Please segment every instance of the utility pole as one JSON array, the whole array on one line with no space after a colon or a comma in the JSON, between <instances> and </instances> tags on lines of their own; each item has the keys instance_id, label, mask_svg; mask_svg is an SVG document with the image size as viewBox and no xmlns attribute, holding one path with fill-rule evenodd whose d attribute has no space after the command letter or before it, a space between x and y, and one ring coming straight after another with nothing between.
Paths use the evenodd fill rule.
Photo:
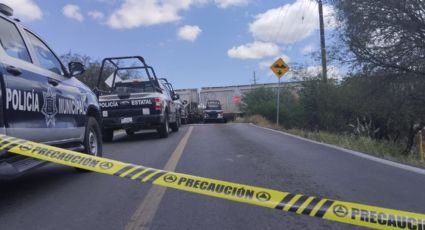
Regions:
<instances>
[{"instance_id":1,"label":"utility pole","mask_svg":"<svg viewBox=\"0 0 425 230\"><path fill-rule=\"evenodd\" d=\"M255 87L257 83L256 73L257 72L253 71L253 81L252 79L253 84L250 84L250 90L252 91Z\"/></svg>"},{"instance_id":2,"label":"utility pole","mask_svg":"<svg viewBox=\"0 0 425 230\"><path fill-rule=\"evenodd\" d=\"M323 81L327 81L327 65L326 54L325 35L324 26L323 9L322 0L317 0L318 2L319 12L320 30L321 49L322 65L322 79Z\"/></svg>"},{"instance_id":3,"label":"utility pole","mask_svg":"<svg viewBox=\"0 0 425 230\"><path fill-rule=\"evenodd\" d=\"M256 73L254 70L253 75L253 80L255 86L257 83Z\"/></svg>"}]
</instances>

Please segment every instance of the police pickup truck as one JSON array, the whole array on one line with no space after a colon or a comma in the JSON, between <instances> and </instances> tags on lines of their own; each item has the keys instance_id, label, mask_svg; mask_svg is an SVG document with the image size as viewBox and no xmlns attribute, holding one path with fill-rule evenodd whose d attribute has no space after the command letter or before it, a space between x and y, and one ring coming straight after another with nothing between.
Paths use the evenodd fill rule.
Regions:
<instances>
[{"instance_id":1,"label":"police pickup truck","mask_svg":"<svg viewBox=\"0 0 425 230\"><path fill-rule=\"evenodd\" d=\"M156 76L154 69L147 65L143 57L139 56L134 56L130 57L120 57L106 58L103 60L98 81L98 86L96 90L101 108L103 120L102 127L104 141L113 141L113 131L122 129L126 131L127 135L132 135L137 131L144 129L156 129L160 137L165 138L169 136L169 127L176 133L179 129L179 124L176 105L173 101L172 92Z\"/></svg>"},{"instance_id":2,"label":"police pickup truck","mask_svg":"<svg viewBox=\"0 0 425 230\"><path fill-rule=\"evenodd\" d=\"M96 96L88 87L74 77L84 72L84 67L81 63L73 62L69 63L67 70L55 53L34 33L20 24L18 20L12 18L13 10L4 4L0 4L0 133L12 136L84 152L101 157L102 153L101 133L99 124L101 120L100 111ZM0 178L14 177L31 169L41 166L46 162L11 154L6 151L0 151Z\"/></svg>"},{"instance_id":3,"label":"police pickup truck","mask_svg":"<svg viewBox=\"0 0 425 230\"><path fill-rule=\"evenodd\" d=\"M223 115L223 111L219 100L208 100L206 104L206 107L204 111L204 122L216 121L217 122L226 122L226 121Z\"/></svg>"}]
</instances>

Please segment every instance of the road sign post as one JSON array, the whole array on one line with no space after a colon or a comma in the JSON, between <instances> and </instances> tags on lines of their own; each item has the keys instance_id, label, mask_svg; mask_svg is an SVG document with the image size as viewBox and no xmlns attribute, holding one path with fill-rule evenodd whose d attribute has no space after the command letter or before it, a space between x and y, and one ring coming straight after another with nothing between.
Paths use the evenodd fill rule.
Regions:
<instances>
[{"instance_id":1,"label":"road sign post","mask_svg":"<svg viewBox=\"0 0 425 230\"><path fill-rule=\"evenodd\" d=\"M418 134L418 138L419 152L419 157L421 162L424 162L424 154L423 143L423 139L422 130L419 130Z\"/></svg>"},{"instance_id":2,"label":"road sign post","mask_svg":"<svg viewBox=\"0 0 425 230\"><path fill-rule=\"evenodd\" d=\"M280 58L274 62L271 67L271 69L275 74L278 78L277 100L277 110L276 121L276 125L279 126L279 122L280 106L280 88L281 76L282 78L284 74L289 71L289 69L288 65L284 62L282 58Z\"/></svg>"},{"instance_id":3,"label":"road sign post","mask_svg":"<svg viewBox=\"0 0 425 230\"><path fill-rule=\"evenodd\" d=\"M278 83L277 98L277 110L276 125L279 126L279 121L280 105L280 82L281 78L278 78Z\"/></svg>"}]
</instances>

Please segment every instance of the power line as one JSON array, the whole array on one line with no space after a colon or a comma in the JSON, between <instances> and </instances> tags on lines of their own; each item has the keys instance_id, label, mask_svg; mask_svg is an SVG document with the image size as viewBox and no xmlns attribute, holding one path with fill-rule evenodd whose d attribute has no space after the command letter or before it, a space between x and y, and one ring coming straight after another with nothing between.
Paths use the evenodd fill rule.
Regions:
<instances>
[{"instance_id":1,"label":"power line","mask_svg":"<svg viewBox=\"0 0 425 230\"><path fill-rule=\"evenodd\" d=\"M298 7L296 11L293 12L298 13L301 18L301 20L302 25L304 21L306 17L305 18L305 13L307 9L310 9L312 2L313 4L315 0L303 0L299 5L298 3ZM291 28L288 30L286 30L286 33L289 34L289 37L293 38L293 33L303 29L303 27L301 26L297 27L293 22L294 26L288 28Z\"/></svg>"},{"instance_id":2,"label":"power line","mask_svg":"<svg viewBox=\"0 0 425 230\"><path fill-rule=\"evenodd\" d=\"M296 0L295 3L291 4L290 3L286 4L280 8L280 13L284 7L285 9L283 15L282 13L282 18L280 23L279 24L277 32L276 32L273 40L278 42L278 36L281 35L282 29L285 28L285 33L289 35L289 38L297 29L297 27L293 23L288 25L288 21L285 21L285 17L291 8L291 6L295 6L293 5L298 3L297 2ZM309 8L312 1L306 0L304 0L299 3L297 9L296 8L294 12L299 13L303 16L305 11L307 1L308 3L307 8Z\"/></svg>"},{"instance_id":3,"label":"power line","mask_svg":"<svg viewBox=\"0 0 425 230\"><path fill-rule=\"evenodd\" d=\"M292 27L288 27L291 29L286 30L286 32L289 36L291 39L293 36L293 34L296 30L297 32L297 27L296 23L298 22L294 22ZM296 10L295 7L293 12L297 13L301 13L300 12L304 5L305 1L306 0L302 0L302 2L298 4L298 8ZM294 7L296 3L297 5L297 0L294 4Z\"/></svg>"},{"instance_id":4,"label":"power line","mask_svg":"<svg viewBox=\"0 0 425 230\"><path fill-rule=\"evenodd\" d=\"M306 9L310 9L311 5L314 1L312 0L305 0L309 2L308 3L307 7L304 8L302 14L302 19L304 22L305 16L305 11Z\"/></svg>"},{"instance_id":5,"label":"power line","mask_svg":"<svg viewBox=\"0 0 425 230\"><path fill-rule=\"evenodd\" d=\"M275 28L277 28L274 38L273 36L273 41L276 41L277 43L277 38L280 33L282 27L285 22L285 16L289 8L289 6L289 5L287 4L283 5L280 9L278 17L279 17L283 10L284 10L284 14L283 12L280 23L277 23L277 27Z\"/></svg>"}]
</instances>

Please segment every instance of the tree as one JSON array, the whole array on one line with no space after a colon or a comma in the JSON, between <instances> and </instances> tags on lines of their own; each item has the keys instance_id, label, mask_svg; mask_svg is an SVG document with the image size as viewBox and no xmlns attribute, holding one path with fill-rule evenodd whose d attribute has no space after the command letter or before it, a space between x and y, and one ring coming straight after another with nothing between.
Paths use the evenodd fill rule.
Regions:
<instances>
[{"instance_id":1,"label":"tree","mask_svg":"<svg viewBox=\"0 0 425 230\"><path fill-rule=\"evenodd\" d=\"M337 17L341 24L341 40L355 56L355 61L367 71L372 72L376 70L380 71L384 70L401 73L409 73L425 75L425 5L422 0L333 0L337 11Z\"/></svg>"},{"instance_id":2,"label":"tree","mask_svg":"<svg viewBox=\"0 0 425 230\"><path fill-rule=\"evenodd\" d=\"M99 75L100 71L100 67L101 65L99 61L92 60L89 56L69 52L69 53L62 55L61 56L62 61L66 64L73 61L80 62L84 64L85 68L85 72L80 76L78 76L78 79L84 83L92 89L93 89L97 86L97 82Z\"/></svg>"},{"instance_id":3,"label":"tree","mask_svg":"<svg viewBox=\"0 0 425 230\"><path fill-rule=\"evenodd\" d=\"M276 103L277 94L276 90L268 88L258 88L246 93L242 96L241 103L241 111L249 115L254 115L256 114L261 115L271 121L275 121L277 108ZM298 100L292 88L286 87L282 87L280 91L280 108L279 119L281 123L285 128L289 128L298 127L301 121L299 116L300 110Z\"/></svg>"},{"instance_id":4,"label":"tree","mask_svg":"<svg viewBox=\"0 0 425 230\"><path fill-rule=\"evenodd\" d=\"M306 78L302 84L302 88L300 92L300 99L299 101L302 112L303 128L313 130L325 130L337 132L344 130L346 123L343 116L341 116L342 112L341 105L341 98L339 86L335 81L328 81L326 82L322 81L320 77L309 78L311 79Z\"/></svg>"},{"instance_id":5,"label":"tree","mask_svg":"<svg viewBox=\"0 0 425 230\"><path fill-rule=\"evenodd\" d=\"M425 116L424 112L425 96L425 5L422 0L332 0L335 6L340 24L339 42L336 43L334 51L339 50L339 59L343 61L349 52L352 62L359 67L356 77L346 82L345 89L353 95L361 97L364 103L357 108L351 111L361 117L367 117L376 129L376 138L392 139L406 143L406 155L411 150L417 130L425 125ZM368 87L375 90L367 90Z\"/></svg>"},{"instance_id":6,"label":"tree","mask_svg":"<svg viewBox=\"0 0 425 230\"><path fill-rule=\"evenodd\" d=\"M241 102L241 111L249 115L253 115L258 114L263 116L270 120L276 120L276 94L271 89L263 88L258 88L251 91L242 95Z\"/></svg>"}]
</instances>

